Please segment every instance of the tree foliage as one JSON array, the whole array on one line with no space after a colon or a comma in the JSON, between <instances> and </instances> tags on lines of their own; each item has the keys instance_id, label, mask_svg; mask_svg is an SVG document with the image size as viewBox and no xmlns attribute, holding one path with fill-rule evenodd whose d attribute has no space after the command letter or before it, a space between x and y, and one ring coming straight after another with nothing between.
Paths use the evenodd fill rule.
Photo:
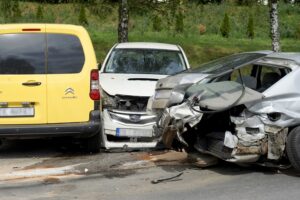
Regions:
<instances>
[{"instance_id":1,"label":"tree foliage","mask_svg":"<svg viewBox=\"0 0 300 200\"><path fill-rule=\"evenodd\" d=\"M43 18L43 9L41 5L39 5L37 9L36 16L36 17L38 20L42 20Z\"/></svg>"},{"instance_id":2,"label":"tree foliage","mask_svg":"<svg viewBox=\"0 0 300 200\"><path fill-rule=\"evenodd\" d=\"M250 14L248 19L247 30L247 37L251 39L254 39L254 34L255 36L254 29L254 20L252 14Z\"/></svg>"},{"instance_id":3,"label":"tree foliage","mask_svg":"<svg viewBox=\"0 0 300 200\"><path fill-rule=\"evenodd\" d=\"M162 30L162 20L160 15L158 14L157 14L153 17L152 22L152 27L154 31L159 32Z\"/></svg>"},{"instance_id":4,"label":"tree foliage","mask_svg":"<svg viewBox=\"0 0 300 200\"><path fill-rule=\"evenodd\" d=\"M10 21L15 22L20 18L22 14L20 9L19 2L18 0L0 0L0 6L2 14L3 17L5 21L9 22Z\"/></svg>"},{"instance_id":5,"label":"tree foliage","mask_svg":"<svg viewBox=\"0 0 300 200\"><path fill-rule=\"evenodd\" d=\"M175 29L177 33L182 33L184 30L184 16L182 12L183 11L179 11L176 15L175 25Z\"/></svg>"},{"instance_id":6,"label":"tree foliage","mask_svg":"<svg viewBox=\"0 0 300 200\"><path fill-rule=\"evenodd\" d=\"M80 10L78 20L80 24L84 25L88 25L89 23L88 22L88 18L87 20L85 8L82 4L80 7Z\"/></svg>"},{"instance_id":7,"label":"tree foliage","mask_svg":"<svg viewBox=\"0 0 300 200\"><path fill-rule=\"evenodd\" d=\"M230 29L230 25L229 18L227 13L225 13L220 29L221 34L222 36L227 38L229 37Z\"/></svg>"}]
</instances>

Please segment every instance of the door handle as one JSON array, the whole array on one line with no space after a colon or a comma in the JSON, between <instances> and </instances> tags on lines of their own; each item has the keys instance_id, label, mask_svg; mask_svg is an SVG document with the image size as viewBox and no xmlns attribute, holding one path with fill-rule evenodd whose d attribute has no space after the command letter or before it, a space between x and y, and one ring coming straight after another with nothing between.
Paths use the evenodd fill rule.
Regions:
<instances>
[{"instance_id":1,"label":"door handle","mask_svg":"<svg viewBox=\"0 0 300 200\"><path fill-rule=\"evenodd\" d=\"M43 83L39 82L33 82L30 81L22 83L22 85L27 86L39 86Z\"/></svg>"}]
</instances>

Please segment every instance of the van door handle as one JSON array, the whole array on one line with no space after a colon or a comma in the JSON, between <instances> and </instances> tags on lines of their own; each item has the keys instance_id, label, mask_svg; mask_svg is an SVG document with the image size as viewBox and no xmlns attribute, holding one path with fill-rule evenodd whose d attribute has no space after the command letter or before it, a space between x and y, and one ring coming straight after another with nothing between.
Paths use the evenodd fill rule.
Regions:
<instances>
[{"instance_id":1,"label":"van door handle","mask_svg":"<svg viewBox=\"0 0 300 200\"><path fill-rule=\"evenodd\" d=\"M31 81L22 83L22 85L27 86L39 86L43 83L39 82L29 82Z\"/></svg>"}]
</instances>

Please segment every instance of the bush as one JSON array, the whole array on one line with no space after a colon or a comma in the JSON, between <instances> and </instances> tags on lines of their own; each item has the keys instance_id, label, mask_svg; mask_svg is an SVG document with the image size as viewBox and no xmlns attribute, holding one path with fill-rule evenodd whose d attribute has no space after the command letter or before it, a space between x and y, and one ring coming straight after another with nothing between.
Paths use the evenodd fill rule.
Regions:
<instances>
[{"instance_id":1,"label":"bush","mask_svg":"<svg viewBox=\"0 0 300 200\"><path fill-rule=\"evenodd\" d=\"M85 7L82 5L81 4L79 16L78 20L80 24L84 25L88 25L88 21L86 16Z\"/></svg>"},{"instance_id":2,"label":"bush","mask_svg":"<svg viewBox=\"0 0 300 200\"><path fill-rule=\"evenodd\" d=\"M12 15L12 19L14 22L18 20L21 16L22 15L21 12L19 4L19 1L17 0L13 0L15 1L12 1L11 11Z\"/></svg>"},{"instance_id":3,"label":"bush","mask_svg":"<svg viewBox=\"0 0 300 200\"><path fill-rule=\"evenodd\" d=\"M206 30L206 26L204 24L200 24L199 27L199 31L200 35L201 35L205 34Z\"/></svg>"},{"instance_id":4,"label":"bush","mask_svg":"<svg viewBox=\"0 0 300 200\"><path fill-rule=\"evenodd\" d=\"M0 0L0 3L1 11L6 22L7 19L10 19L12 12L11 14L12 6L12 1L2 0Z\"/></svg>"},{"instance_id":5,"label":"bush","mask_svg":"<svg viewBox=\"0 0 300 200\"><path fill-rule=\"evenodd\" d=\"M247 37L251 39L253 39L255 34L254 31L254 23L253 16L251 15L249 15L247 27Z\"/></svg>"},{"instance_id":6,"label":"bush","mask_svg":"<svg viewBox=\"0 0 300 200\"><path fill-rule=\"evenodd\" d=\"M152 26L154 31L158 32L162 31L163 27L162 26L162 20L160 16L159 15L155 15L153 18L153 26Z\"/></svg>"},{"instance_id":7,"label":"bush","mask_svg":"<svg viewBox=\"0 0 300 200\"><path fill-rule=\"evenodd\" d=\"M222 36L227 38L229 37L230 29L230 28L229 18L226 12L222 22L220 29L220 31Z\"/></svg>"},{"instance_id":8,"label":"bush","mask_svg":"<svg viewBox=\"0 0 300 200\"><path fill-rule=\"evenodd\" d=\"M300 39L300 24L298 24L296 28L295 34L295 38L298 39Z\"/></svg>"},{"instance_id":9,"label":"bush","mask_svg":"<svg viewBox=\"0 0 300 200\"><path fill-rule=\"evenodd\" d=\"M181 33L184 31L184 17L181 11L178 11L180 12L176 15L175 28L176 32Z\"/></svg>"},{"instance_id":10,"label":"bush","mask_svg":"<svg viewBox=\"0 0 300 200\"><path fill-rule=\"evenodd\" d=\"M36 17L38 20L42 20L43 18L43 10L41 5L39 5L37 9L36 16Z\"/></svg>"}]
</instances>

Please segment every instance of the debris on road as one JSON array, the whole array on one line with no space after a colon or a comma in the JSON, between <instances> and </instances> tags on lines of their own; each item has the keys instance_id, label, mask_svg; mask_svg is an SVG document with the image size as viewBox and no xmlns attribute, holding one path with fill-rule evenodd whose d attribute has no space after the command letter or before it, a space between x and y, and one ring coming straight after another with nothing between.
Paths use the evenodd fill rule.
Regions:
<instances>
[{"instance_id":1,"label":"debris on road","mask_svg":"<svg viewBox=\"0 0 300 200\"><path fill-rule=\"evenodd\" d=\"M156 184L168 181L172 181L179 180L181 179L175 179L178 178L184 173L182 172L174 176L166 178L160 179L156 179L151 181L152 184Z\"/></svg>"}]
</instances>

